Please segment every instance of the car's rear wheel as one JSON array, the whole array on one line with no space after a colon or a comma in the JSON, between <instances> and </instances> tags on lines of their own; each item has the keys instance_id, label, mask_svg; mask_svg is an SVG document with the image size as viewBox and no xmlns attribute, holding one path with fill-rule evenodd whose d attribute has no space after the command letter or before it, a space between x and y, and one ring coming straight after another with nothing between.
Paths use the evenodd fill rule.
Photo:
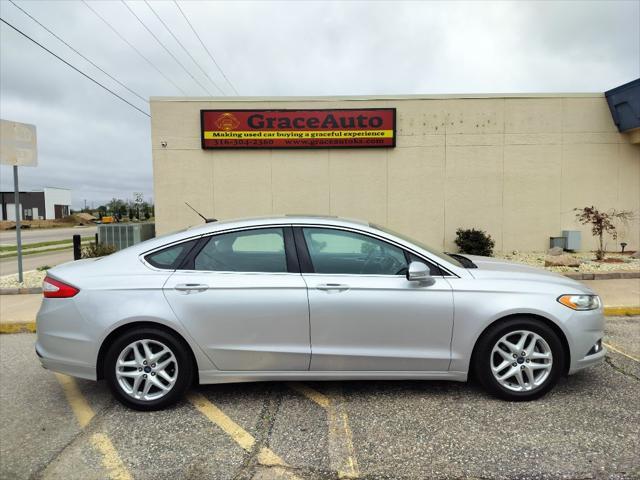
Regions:
<instances>
[{"instance_id":1,"label":"car's rear wheel","mask_svg":"<svg viewBox=\"0 0 640 480\"><path fill-rule=\"evenodd\" d=\"M555 384L564 370L565 357L562 342L554 330L539 320L524 317L510 319L499 323L489 329L479 340L473 359L476 374L480 382L490 393L508 400L532 400L540 397L549 391Z\"/></svg>"},{"instance_id":2,"label":"car's rear wheel","mask_svg":"<svg viewBox=\"0 0 640 480\"><path fill-rule=\"evenodd\" d=\"M183 342L164 330L144 327L128 331L116 339L109 348L105 357L104 376L118 400L130 407L140 410L155 410L164 408L176 402L185 392L191 383L193 372L193 367L188 348Z\"/></svg>"}]
</instances>

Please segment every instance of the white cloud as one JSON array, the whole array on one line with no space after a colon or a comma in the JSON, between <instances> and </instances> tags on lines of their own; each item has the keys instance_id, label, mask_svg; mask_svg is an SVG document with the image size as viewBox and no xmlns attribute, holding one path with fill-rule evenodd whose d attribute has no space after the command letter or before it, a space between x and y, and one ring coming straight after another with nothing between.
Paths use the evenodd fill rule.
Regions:
<instances>
[{"instance_id":1,"label":"white cloud","mask_svg":"<svg viewBox=\"0 0 640 480\"><path fill-rule=\"evenodd\" d=\"M640 1L502 2L201 2L183 1L179 3L228 76L242 95L319 95L352 94L536 92L604 91L640 76ZM101 203L114 196L130 197L135 190L152 197L152 176L149 120L3 25L0 34L0 117L38 125L40 166L22 170L21 183L25 189L52 185L73 188L76 206L85 200ZM19 5L88 57L144 97L181 94L105 26L83 3L74 1L17 1ZM190 95L203 96L202 90L158 44L119 1L94 1L90 3L176 84ZM2 17L140 107L148 107L47 34L6 0L1 0L0 11ZM226 93L231 91L172 2L153 2L153 7L211 77ZM143 2L130 2L131 7L201 83L212 92L216 90L171 37ZM1 189L12 189L11 170L4 166L0 170Z\"/></svg>"}]
</instances>

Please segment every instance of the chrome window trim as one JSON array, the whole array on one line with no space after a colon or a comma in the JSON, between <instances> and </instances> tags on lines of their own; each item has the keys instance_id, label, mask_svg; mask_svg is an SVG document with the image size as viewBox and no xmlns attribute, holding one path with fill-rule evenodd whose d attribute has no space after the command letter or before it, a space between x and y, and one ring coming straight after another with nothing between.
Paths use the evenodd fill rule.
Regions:
<instances>
[{"instance_id":1,"label":"chrome window trim","mask_svg":"<svg viewBox=\"0 0 640 480\"><path fill-rule=\"evenodd\" d=\"M355 228L325 224L308 224L296 223L291 225L292 227L309 228L315 228L334 229L338 230L349 231L370 237L382 242L390 244L402 250L413 254L424 261L438 266L442 271L448 273L439 276L443 278L447 277L458 278L458 276L434 260L427 258L423 255L401 244L392 240L370 232L360 230ZM315 273L304 273L304 275L340 275L363 276L380 276L396 278L402 275L389 275L367 274L320 274L313 272Z\"/></svg>"},{"instance_id":2,"label":"chrome window trim","mask_svg":"<svg viewBox=\"0 0 640 480\"><path fill-rule=\"evenodd\" d=\"M291 223L283 222L281 223L272 223L228 228L212 232L208 232L175 241L147 251L140 254L139 258L146 267L152 270L160 272L178 272L182 273L195 272L225 273L240 274L265 274L310 275L340 275L361 276L395 278L401 277L401 275L352 274L327 274L307 273L303 274L296 272L248 272L226 271L191 270L173 269L160 269L149 264L144 257L147 255L171 246L197 239L239 231L272 228L301 227L332 229L348 231L367 236L383 242L388 243L413 254L424 261L431 263L439 267L445 274L441 275L442 278L461 278L438 262L433 260L418 252L390 239L365 231L355 228L331 224L305 223Z\"/></svg>"}]
</instances>

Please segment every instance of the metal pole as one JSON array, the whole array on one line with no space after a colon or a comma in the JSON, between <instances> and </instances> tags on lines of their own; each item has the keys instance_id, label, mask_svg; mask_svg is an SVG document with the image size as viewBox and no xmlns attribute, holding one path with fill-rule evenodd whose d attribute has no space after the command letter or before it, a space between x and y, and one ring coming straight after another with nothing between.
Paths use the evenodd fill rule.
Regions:
<instances>
[{"instance_id":1,"label":"metal pole","mask_svg":"<svg viewBox=\"0 0 640 480\"><path fill-rule=\"evenodd\" d=\"M24 282L23 281L22 248L21 235L21 211L19 198L18 175L18 166L14 164L13 168L14 184L14 197L16 221L16 228L17 250L18 272L18 278L20 283Z\"/></svg>"}]
</instances>

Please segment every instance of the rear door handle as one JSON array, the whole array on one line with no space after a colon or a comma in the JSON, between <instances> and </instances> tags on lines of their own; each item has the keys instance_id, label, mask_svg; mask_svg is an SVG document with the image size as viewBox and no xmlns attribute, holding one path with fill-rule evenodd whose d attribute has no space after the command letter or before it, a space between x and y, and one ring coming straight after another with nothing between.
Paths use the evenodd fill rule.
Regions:
<instances>
[{"instance_id":1,"label":"rear door handle","mask_svg":"<svg viewBox=\"0 0 640 480\"><path fill-rule=\"evenodd\" d=\"M204 284L186 283L188 284L179 284L175 285L174 289L178 291L187 292L187 293L192 292L201 292L206 291L209 287L208 285Z\"/></svg>"},{"instance_id":2,"label":"rear door handle","mask_svg":"<svg viewBox=\"0 0 640 480\"><path fill-rule=\"evenodd\" d=\"M332 291L341 292L349 290L349 286L345 284L332 283L328 283L326 284L320 284L315 287L319 290L326 291Z\"/></svg>"}]
</instances>

